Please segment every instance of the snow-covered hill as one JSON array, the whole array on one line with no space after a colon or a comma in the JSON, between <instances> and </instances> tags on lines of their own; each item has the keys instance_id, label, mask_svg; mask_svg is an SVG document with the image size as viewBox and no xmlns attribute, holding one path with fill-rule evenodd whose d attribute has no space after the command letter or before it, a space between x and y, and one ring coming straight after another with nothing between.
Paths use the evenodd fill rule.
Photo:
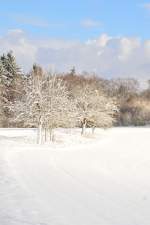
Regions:
<instances>
[{"instance_id":1,"label":"snow-covered hill","mask_svg":"<svg viewBox=\"0 0 150 225\"><path fill-rule=\"evenodd\" d=\"M150 225L150 128L114 128L106 131L97 129L94 138L90 134L85 137L80 137L80 131L60 129L56 132L55 143L41 146L36 145L36 130L32 129L0 129L0 225L99 225Z\"/></svg>"}]
</instances>

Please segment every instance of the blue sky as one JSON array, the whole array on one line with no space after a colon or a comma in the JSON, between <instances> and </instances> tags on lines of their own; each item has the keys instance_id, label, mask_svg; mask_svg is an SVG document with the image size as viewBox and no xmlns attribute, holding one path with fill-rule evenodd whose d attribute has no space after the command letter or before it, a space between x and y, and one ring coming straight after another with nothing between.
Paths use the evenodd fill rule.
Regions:
<instances>
[{"instance_id":1,"label":"blue sky","mask_svg":"<svg viewBox=\"0 0 150 225\"><path fill-rule=\"evenodd\" d=\"M70 70L74 65L77 71L85 71L95 73L101 76L110 78L121 77L135 77L139 79L149 79L150 69L150 1L136 0L74 0L75 1L63 0L0 0L0 55L12 49L19 64L26 71L31 69L33 63L37 63L48 69L64 72Z\"/></svg>"},{"instance_id":2,"label":"blue sky","mask_svg":"<svg viewBox=\"0 0 150 225\"><path fill-rule=\"evenodd\" d=\"M94 38L98 36L102 33L107 33L112 36L137 36L143 39L148 39L150 36L150 32L149 28L150 24L150 7L149 2L137 0L123 0L125 1L117 0L76 0L72 1L66 0L12 0L14 1L7 0L3 1L0 1L0 34L4 34L7 30L14 29L21 29L30 35L35 36L58 38L81 40L85 40L89 38Z\"/></svg>"}]
</instances>

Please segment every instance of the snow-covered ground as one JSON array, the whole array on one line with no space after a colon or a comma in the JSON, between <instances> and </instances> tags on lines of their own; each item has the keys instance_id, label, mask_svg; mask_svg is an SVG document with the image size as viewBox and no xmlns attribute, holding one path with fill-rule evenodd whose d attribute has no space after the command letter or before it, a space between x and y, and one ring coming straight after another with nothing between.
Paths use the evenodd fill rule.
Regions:
<instances>
[{"instance_id":1,"label":"snow-covered ground","mask_svg":"<svg viewBox=\"0 0 150 225\"><path fill-rule=\"evenodd\" d=\"M78 129L73 130L57 129L55 137L55 142L51 144L46 144L42 146L36 145L36 129L0 129L0 225L101 225L150 225L150 128L112 128L114 129L104 130L97 129L94 137L89 134L85 137L81 137Z\"/></svg>"}]
</instances>

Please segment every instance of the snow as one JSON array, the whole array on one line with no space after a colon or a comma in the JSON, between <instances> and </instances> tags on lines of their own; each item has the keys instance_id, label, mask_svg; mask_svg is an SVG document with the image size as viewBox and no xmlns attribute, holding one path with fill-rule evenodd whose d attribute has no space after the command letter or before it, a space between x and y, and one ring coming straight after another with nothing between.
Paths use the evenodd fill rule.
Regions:
<instances>
[{"instance_id":1,"label":"snow","mask_svg":"<svg viewBox=\"0 0 150 225\"><path fill-rule=\"evenodd\" d=\"M59 129L55 131L55 142L50 144L36 145L36 129L0 129L0 225L99 225L149 225L150 221L150 212L149 214L150 203L150 128L113 128L105 130L96 129L96 133L93 137L90 132L84 137L80 137L80 129Z\"/></svg>"}]
</instances>

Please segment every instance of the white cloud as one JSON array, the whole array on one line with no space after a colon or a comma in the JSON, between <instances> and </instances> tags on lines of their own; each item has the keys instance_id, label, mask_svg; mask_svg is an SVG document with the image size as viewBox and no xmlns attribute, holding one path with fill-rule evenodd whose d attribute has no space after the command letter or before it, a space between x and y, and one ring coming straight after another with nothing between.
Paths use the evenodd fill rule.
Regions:
<instances>
[{"instance_id":1,"label":"white cloud","mask_svg":"<svg viewBox=\"0 0 150 225\"><path fill-rule=\"evenodd\" d=\"M23 24L35 27L42 28L51 28L58 27L62 27L65 25L62 23L56 23L50 22L36 18L32 17L28 17L28 18L25 16L18 16L14 19L18 22L22 24Z\"/></svg>"},{"instance_id":2,"label":"white cloud","mask_svg":"<svg viewBox=\"0 0 150 225\"><path fill-rule=\"evenodd\" d=\"M46 28L50 26L51 25L47 22L42 20L40 20L36 18L31 18L21 17L21 16L15 19L22 24L30 25L33 26L37 27Z\"/></svg>"},{"instance_id":3,"label":"white cloud","mask_svg":"<svg viewBox=\"0 0 150 225\"><path fill-rule=\"evenodd\" d=\"M50 25L48 22L42 19L28 15L21 14L17 13L12 13L8 14L8 18L9 16L10 18L18 23L32 26L36 27L45 28L49 27ZM52 25L54 24L50 24Z\"/></svg>"},{"instance_id":4,"label":"white cloud","mask_svg":"<svg viewBox=\"0 0 150 225\"><path fill-rule=\"evenodd\" d=\"M100 47L105 47L107 44L110 39L111 41L111 37L106 34L102 34L98 39L91 39L93 40L89 39L86 43L87 45L91 45L95 43L96 44Z\"/></svg>"},{"instance_id":5,"label":"white cloud","mask_svg":"<svg viewBox=\"0 0 150 225\"><path fill-rule=\"evenodd\" d=\"M32 39L27 36L23 31L18 29L19 30L11 30L4 36L0 38L0 54L12 50L16 56L18 63L23 66L24 70L27 71L31 69L32 64L36 62L42 65L46 68L50 68L55 69L58 71L67 71L74 66L76 67L77 71L82 71L95 72L100 75L108 78L123 77L136 77L140 79L149 78L150 70L150 40L142 41L138 38L120 37L111 37L106 34L99 35L101 36L96 39L92 40L92 39L85 42L49 39Z\"/></svg>"},{"instance_id":6,"label":"white cloud","mask_svg":"<svg viewBox=\"0 0 150 225\"><path fill-rule=\"evenodd\" d=\"M93 28L102 26L102 23L99 21L98 21L91 19L86 19L82 21L81 22L81 26L85 27L86 28Z\"/></svg>"},{"instance_id":7,"label":"white cloud","mask_svg":"<svg viewBox=\"0 0 150 225\"><path fill-rule=\"evenodd\" d=\"M124 61L125 60L129 60L131 55L132 58L132 53L134 53L134 50L138 49L140 46L140 40L137 38L130 38L130 39L125 37L121 39L120 42L120 55L118 55L118 57L119 59Z\"/></svg>"},{"instance_id":8,"label":"white cloud","mask_svg":"<svg viewBox=\"0 0 150 225\"><path fill-rule=\"evenodd\" d=\"M33 16L31 15L16 13L8 13L4 15L8 17L11 19L12 19L12 20L17 22L17 24L26 25L39 28L51 28L58 27L56 28L63 27L66 25L64 23L60 22L57 23L52 21L43 20L42 18Z\"/></svg>"},{"instance_id":9,"label":"white cloud","mask_svg":"<svg viewBox=\"0 0 150 225\"><path fill-rule=\"evenodd\" d=\"M36 46L26 37L24 32L22 30L16 29L14 30L9 30L6 36L0 38L0 52L1 54L6 52L10 50L12 50L15 54L17 58L18 63L23 66L24 70L28 70L31 65L35 60L36 58L37 46Z\"/></svg>"},{"instance_id":10,"label":"white cloud","mask_svg":"<svg viewBox=\"0 0 150 225\"><path fill-rule=\"evenodd\" d=\"M145 3L141 5L142 7L148 10L150 10L150 3Z\"/></svg>"}]
</instances>

